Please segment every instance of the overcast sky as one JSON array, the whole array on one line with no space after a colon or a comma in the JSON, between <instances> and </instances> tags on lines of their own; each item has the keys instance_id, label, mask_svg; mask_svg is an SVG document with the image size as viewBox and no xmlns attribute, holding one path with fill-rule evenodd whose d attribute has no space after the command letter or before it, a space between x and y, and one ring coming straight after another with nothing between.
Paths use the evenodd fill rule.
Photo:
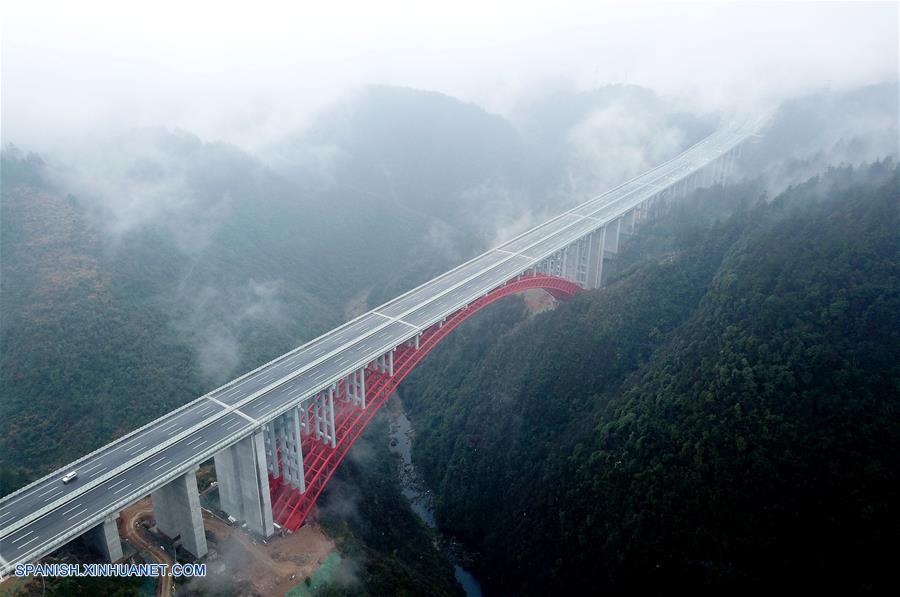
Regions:
<instances>
[{"instance_id":1,"label":"overcast sky","mask_svg":"<svg viewBox=\"0 0 900 597\"><path fill-rule=\"evenodd\" d=\"M522 95L555 85L589 86L625 82L643 85L706 109L743 107L830 84L836 88L898 78L898 3L824 3L651 4L635 3L488 1L350 3L338 1L266 2L185 1L121 2L8 0L5 4L2 31L2 139L39 151L68 136L132 126L159 125L188 129L208 139L225 139L251 148L303 123L312 111L357 85L371 83L402 85L445 92L505 114Z\"/></svg>"}]
</instances>

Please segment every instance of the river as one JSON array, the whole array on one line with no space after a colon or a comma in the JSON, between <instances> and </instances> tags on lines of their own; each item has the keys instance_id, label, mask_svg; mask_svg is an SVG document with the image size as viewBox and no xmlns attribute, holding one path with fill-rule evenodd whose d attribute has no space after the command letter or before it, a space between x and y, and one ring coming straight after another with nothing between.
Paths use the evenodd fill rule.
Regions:
<instances>
[{"instance_id":1,"label":"river","mask_svg":"<svg viewBox=\"0 0 900 597\"><path fill-rule=\"evenodd\" d=\"M417 472L411 460L411 448L413 432L410 421L406 415L400 398L396 394L389 399L393 404L388 404L386 410L390 424L390 450L399 455L401 459L399 478L403 495L407 498L413 510L427 526L440 533L435 520L432 493L424 484L421 477ZM454 575L468 597L482 597L481 585L471 572L462 567L458 562L459 558L453 553L459 550L459 546L449 537L443 537L442 545L455 547L451 549L443 549L454 566Z\"/></svg>"}]
</instances>

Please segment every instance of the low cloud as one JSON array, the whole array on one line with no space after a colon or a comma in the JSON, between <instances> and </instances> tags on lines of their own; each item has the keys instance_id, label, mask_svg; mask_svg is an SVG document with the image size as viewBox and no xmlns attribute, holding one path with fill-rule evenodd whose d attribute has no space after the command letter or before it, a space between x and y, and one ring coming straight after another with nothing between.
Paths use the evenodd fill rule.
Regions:
<instances>
[{"instance_id":1,"label":"low cloud","mask_svg":"<svg viewBox=\"0 0 900 597\"><path fill-rule=\"evenodd\" d=\"M183 252L195 256L208 247L213 234L230 215L232 199L227 188L197 184L198 155L204 152L204 144L195 136L185 132L162 129L138 129L117 135L98 138L58 149L49 156L51 182L61 191L76 196L97 225L116 244L129 235L149 226L157 228Z\"/></svg>"},{"instance_id":2,"label":"low cloud","mask_svg":"<svg viewBox=\"0 0 900 597\"><path fill-rule=\"evenodd\" d=\"M596 110L570 131L566 138L568 155L565 184L567 194L581 196L611 187L623 180L636 176L664 160L677 154L685 145L684 133L679 129L668 124L662 114L637 113L627 105L619 103Z\"/></svg>"},{"instance_id":3,"label":"low cloud","mask_svg":"<svg viewBox=\"0 0 900 597\"><path fill-rule=\"evenodd\" d=\"M246 327L264 325L278 327L288 322L282 295L283 282L278 280L260 281L251 279L236 287L216 288L208 285L196 290L188 284L184 284L181 291L185 314L173 323L179 335L186 338L195 351L201 375L208 382L222 382L235 372L242 361L243 353L240 340Z\"/></svg>"}]
</instances>

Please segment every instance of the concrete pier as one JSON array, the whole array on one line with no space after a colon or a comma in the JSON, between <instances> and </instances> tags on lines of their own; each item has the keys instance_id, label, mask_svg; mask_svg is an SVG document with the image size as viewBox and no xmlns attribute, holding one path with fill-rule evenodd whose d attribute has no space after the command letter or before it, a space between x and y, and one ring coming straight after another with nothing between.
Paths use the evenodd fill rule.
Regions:
<instances>
[{"instance_id":1,"label":"concrete pier","mask_svg":"<svg viewBox=\"0 0 900 597\"><path fill-rule=\"evenodd\" d=\"M153 492L151 498L158 530L170 538L180 537L183 547L198 558L207 554L207 547L195 471L190 471Z\"/></svg>"},{"instance_id":2,"label":"concrete pier","mask_svg":"<svg viewBox=\"0 0 900 597\"><path fill-rule=\"evenodd\" d=\"M115 514L106 518L103 522L89 531L84 536L85 542L94 548L110 562L113 563L123 558L123 551L120 537L119 536L116 521L119 514Z\"/></svg>"},{"instance_id":3,"label":"concrete pier","mask_svg":"<svg viewBox=\"0 0 900 597\"><path fill-rule=\"evenodd\" d=\"M246 523L250 530L266 537L274 535L274 527L266 459L266 452L263 431L259 431L215 455L214 459L221 507L226 513L241 522Z\"/></svg>"}]
</instances>

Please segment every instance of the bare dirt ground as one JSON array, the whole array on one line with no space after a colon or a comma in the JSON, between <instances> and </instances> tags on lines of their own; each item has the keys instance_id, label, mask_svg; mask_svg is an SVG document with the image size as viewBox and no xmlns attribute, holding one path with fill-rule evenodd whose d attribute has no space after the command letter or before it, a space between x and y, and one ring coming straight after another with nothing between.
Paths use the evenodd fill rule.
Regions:
<instances>
[{"instance_id":1,"label":"bare dirt ground","mask_svg":"<svg viewBox=\"0 0 900 597\"><path fill-rule=\"evenodd\" d=\"M153 521L152 505L149 498L145 498L122 511L117 522L120 536L127 541L144 555L155 562L170 565L169 571L174 563L168 553L161 548L158 543L143 525L152 525ZM166 597L172 594L174 587L174 578L170 575L160 578L157 588L157 596Z\"/></svg>"},{"instance_id":2,"label":"bare dirt ground","mask_svg":"<svg viewBox=\"0 0 900 597\"><path fill-rule=\"evenodd\" d=\"M232 580L235 587L250 585L254 593L265 596L282 596L289 590L315 571L335 547L334 543L324 534L318 525L307 524L295 533L276 536L265 541L247 534L240 530L204 511L204 521L211 546L214 550L208 559L208 575L221 575Z\"/></svg>"},{"instance_id":3,"label":"bare dirt ground","mask_svg":"<svg viewBox=\"0 0 900 597\"><path fill-rule=\"evenodd\" d=\"M523 298L529 311L533 314L539 313L546 310L554 308L556 304L555 299L545 291L537 289L530 289L523 292Z\"/></svg>"},{"instance_id":4,"label":"bare dirt ground","mask_svg":"<svg viewBox=\"0 0 900 597\"><path fill-rule=\"evenodd\" d=\"M225 590L240 594L282 597L289 590L314 572L336 546L317 525L307 524L295 533L272 537L265 541L231 525L204 509L203 514L209 549L206 578L189 581L188 585L201 592ZM119 534L146 557L154 562L173 564L170 555L160 547L159 542L145 527L154 525L151 501L147 497L122 511L119 521ZM157 590L158 597L169 597L175 589L172 577L160 578Z\"/></svg>"}]
</instances>

